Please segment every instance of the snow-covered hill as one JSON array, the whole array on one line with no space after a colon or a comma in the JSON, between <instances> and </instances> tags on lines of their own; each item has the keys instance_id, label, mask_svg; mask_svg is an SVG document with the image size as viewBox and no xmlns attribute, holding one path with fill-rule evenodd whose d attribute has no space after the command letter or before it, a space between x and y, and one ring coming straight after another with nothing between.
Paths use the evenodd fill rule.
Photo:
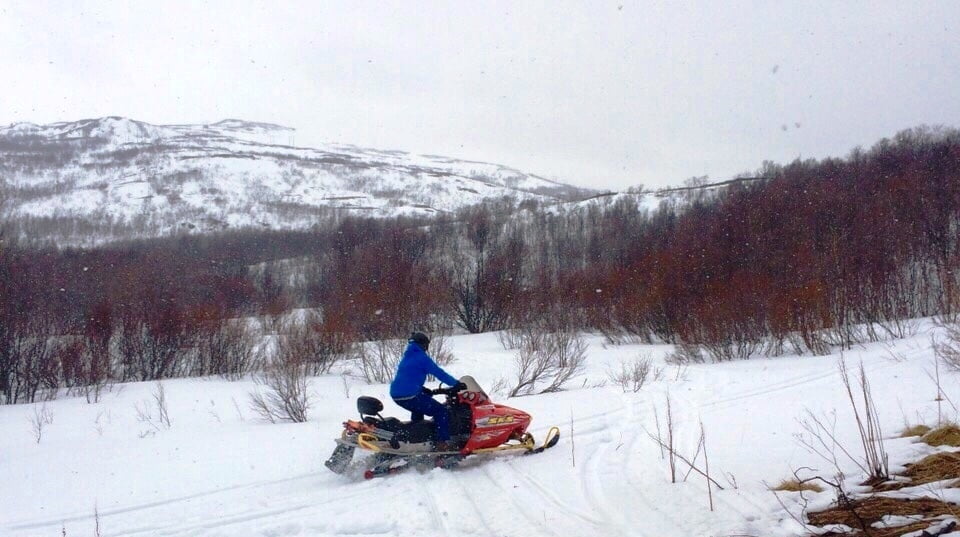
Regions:
<instances>
[{"instance_id":1,"label":"snow-covered hill","mask_svg":"<svg viewBox=\"0 0 960 537\"><path fill-rule=\"evenodd\" d=\"M308 423L273 425L257 420L248 405L253 381L228 382L217 378L164 381L170 427L145 418L153 406L154 383L121 385L92 405L77 397L30 405L0 406L0 535L16 537L95 535L114 536L435 536L439 535L514 536L690 536L761 535L780 537L807 535L808 530L786 513L768 488L804 465L832 477L834 465L804 449L794 436L805 432L798 420L808 411L836 425L836 440L857 457L860 443L836 365L838 356L799 356L694 365L680 369L663 363L669 345L605 345L601 337L589 337L588 368L567 391L501 401L533 414L532 432L540 439L552 424L562 428L561 444L537 456L469 459L456 469L406 473L368 482L357 475L334 475L323 466L345 419L356 418L355 397L365 393L385 401L385 414L402 414L386 395L387 385L365 385L357 378L334 374L310 380L314 403ZM851 367L864 361L894 469L933 449L897 434L906 422L933 424L938 417L929 324L924 323L916 337L864 345L844 353ZM448 340L457 360L447 368L455 375L473 374L486 388L513 369L513 354L499 345L495 334L456 336ZM647 435L666 428L664 400L671 398L677 451L694 459L702 422L706 432L710 471L725 490L713 490L714 512L709 511L705 479L681 466L674 485L661 450ZM596 387L619 362L643 353L665 371L636 394L612 386ZM955 374L941 371L944 400L960 401L960 387ZM860 473L854 463L834 447L838 465L854 481ZM826 506L835 496L831 491L806 494L811 506ZM787 492L780 496L796 517L802 505L799 494ZM916 495L956 495L957 490L928 486ZM32 424L37 414L49 416L38 443ZM956 419L956 411L943 400L941 409L947 419Z\"/></svg>"},{"instance_id":2,"label":"snow-covered hill","mask_svg":"<svg viewBox=\"0 0 960 537\"><path fill-rule=\"evenodd\" d=\"M377 216L436 214L503 197L552 203L588 196L593 193L501 165L332 144L315 148L295 147L293 129L275 125L230 119L207 125L155 125L118 116L43 125L19 123L0 128L0 194L9 218L50 217L131 226L145 230L144 234L161 234L188 229L211 230L249 226L272 228L305 228L332 211Z\"/></svg>"}]
</instances>

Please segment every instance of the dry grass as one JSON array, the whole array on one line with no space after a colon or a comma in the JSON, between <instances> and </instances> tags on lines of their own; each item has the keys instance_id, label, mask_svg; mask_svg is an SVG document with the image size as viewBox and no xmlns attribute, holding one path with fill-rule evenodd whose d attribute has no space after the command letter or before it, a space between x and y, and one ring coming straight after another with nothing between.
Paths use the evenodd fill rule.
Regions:
<instances>
[{"instance_id":1,"label":"dry grass","mask_svg":"<svg viewBox=\"0 0 960 537\"><path fill-rule=\"evenodd\" d=\"M886 483L876 486L874 490L883 491L899 490L903 488L917 486L940 481L946 481L952 479L959 480L948 485L954 487L960 486L960 453L943 452L930 455L915 463L908 465L906 471L901 475L910 478L909 482Z\"/></svg>"},{"instance_id":2,"label":"dry grass","mask_svg":"<svg viewBox=\"0 0 960 537\"><path fill-rule=\"evenodd\" d=\"M926 457L918 462L909 466L903 475L911 478L910 486L913 486L951 479L956 479L960 480L960 453L943 452L934 454Z\"/></svg>"},{"instance_id":3,"label":"dry grass","mask_svg":"<svg viewBox=\"0 0 960 537\"><path fill-rule=\"evenodd\" d=\"M909 499L900 499L878 496L873 496L865 499L852 501L849 507L839 506L822 511L808 513L808 519L811 524L818 526L841 524L861 530L861 522L867 526L870 537L890 537L899 536L912 531L924 530L934 522L930 519L942 515L960 516L960 506L929 498ZM902 516L923 515L925 520L911 525L892 528L874 528L869 526L888 515L898 515Z\"/></svg>"},{"instance_id":4,"label":"dry grass","mask_svg":"<svg viewBox=\"0 0 960 537\"><path fill-rule=\"evenodd\" d=\"M922 436L926 434L931 431L930 426L922 425L917 425L908 427L901 432L900 437L902 438L918 436Z\"/></svg>"},{"instance_id":5,"label":"dry grass","mask_svg":"<svg viewBox=\"0 0 960 537\"><path fill-rule=\"evenodd\" d=\"M842 524L861 531L857 533L873 537L898 537L911 532L924 531L936 522L935 517L944 516L960 517L960 506L932 498L921 498L907 499L873 495L867 497L851 500L842 495L834 507L823 511L807 513L808 522L815 526ZM956 479L947 486L960 487L960 453L943 452L930 455L908 466L901 476L909 478L909 482L869 483L875 491L889 491ZM906 429L901 436L915 436L923 434L923 440L933 445L956 445L960 432L957 426L953 424L933 430L921 425ZM884 516L922 516L922 520L903 526L888 528L877 528L870 526ZM791 490L789 481L783 481L776 490ZM834 532L827 532L820 537L846 535Z\"/></svg>"},{"instance_id":6,"label":"dry grass","mask_svg":"<svg viewBox=\"0 0 960 537\"><path fill-rule=\"evenodd\" d=\"M948 424L928 432L922 437L922 441L932 446L942 446L944 445L956 447L960 447L960 427L956 424Z\"/></svg>"},{"instance_id":7,"label":"dry grass","mask_svg":"<svg viewBox=\"0 0 960 537\"><path fill-rule=\"evenodd\" d=\"M796 479L785 479L770 490L778 491L795 492L806 491L821 492L825 489L818 484L811 482L802 482Z\"/></svg>"}]
</instances>

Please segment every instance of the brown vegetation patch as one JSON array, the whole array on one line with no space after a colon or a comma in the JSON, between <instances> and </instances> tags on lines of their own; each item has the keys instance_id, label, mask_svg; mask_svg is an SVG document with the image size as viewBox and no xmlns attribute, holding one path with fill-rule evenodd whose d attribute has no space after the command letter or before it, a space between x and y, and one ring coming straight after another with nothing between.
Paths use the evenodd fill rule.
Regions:
<instances>
[{"instance_id":1,"label":"brown vegetation patch","mask_svg":"<svg viewBox=\"0 0 960 537\"><path fill-rule=\"evenodd\" d=\"M960 453L956 453L944 452L931 455L914 464L910 465L903 475L911 478L911 483L905 485L913 486L951 479L956 479L960 480ZM950 486L956 486L960 483L955 483Z\"/></svg>"},{"instance_id":2,"label":"brown vegetation patch","mask_svg":"<svg viewBox=\"0 0 960 537\"><path fill-rule=\"evenodd\" d=\"M908 427L901 432L900 437L903 438L917 436L922 436L926 434L931 431L930 426L922 425L917 425Z\"/></svg>"},{"instance_id":3,"label":"brown vegetation patch","mask_svg":"<svg viewBox=\"0 0 960 537\"><path fill-rule=\"evenodd\" d=\"M944 445L956 447L960 447L960 426L953 424L949 424L928 432L923 436L922 441L932 446L942 446Z\"/></svg>"},{"instance_id":4,"label":"brown vegetation patch","mask_svg":"<svg viewBox=\"0 0 960 537\"><path fill-rule=\"evenodd\" d=\"M901 475L910 478L910 482L902 482L886 483L875 486L875 490L882 491L898 490L904 488L953 479L959 480L949 485L953 487L960 486L960 453L943 452L930 455L915 463L908 465L906 471Z\"/></svg>"},{"instance_id":5,"label":"brown vegetation patch","mask_svg":"<svg viewBox=\"0 0 960 537\"><path fill-rule=\"evenodd\" d=\"M824 489L818 484L811 482L802 482L796 479L785 479L770 490L779 491L796 492L805 491L822 492Z\"/></svg>"},{"instance_id":6,"label":"brown vegetation patch","mask_svg":"<svg viewBox=\"0 0 960 537\"><path fill-rule=\"evenodd\" d=\"M810 523L817 526L824 526L834 524L842 524L855 529L866 530L866 534L872 537L894 537L918 530L924 530L935 521L928 520L941 515L960 516L960 506L929 498L909 499L901 499L878 496L873 496L860 500L852 500L823 511L808 513L807 517ZM915 515L923 515L926 520L905 526L890 528L875 528L870 525L888 515L910 516ZM834 532L825 535L839 535Z\"/></svg>"}]
</instances>

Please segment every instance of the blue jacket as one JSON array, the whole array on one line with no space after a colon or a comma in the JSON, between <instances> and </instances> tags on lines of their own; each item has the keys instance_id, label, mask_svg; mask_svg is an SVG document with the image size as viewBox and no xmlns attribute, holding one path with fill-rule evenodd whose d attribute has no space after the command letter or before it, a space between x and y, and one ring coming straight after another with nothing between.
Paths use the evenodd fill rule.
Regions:
<instances>
[{"instance_id":1,"label":"blue jacket","mask_svg":"<svg viewBox=\"0 0 960 537\"><path fill-rule=\"evenodd\" d=\"M397 367L397 371L390 387L390 394L393 399L411 397L420 393L428 375L433 375L446 385L455 386L459 381L439 367L433 359L417 344L411 341L408 345Z\"/></svg>"}]
</instances>

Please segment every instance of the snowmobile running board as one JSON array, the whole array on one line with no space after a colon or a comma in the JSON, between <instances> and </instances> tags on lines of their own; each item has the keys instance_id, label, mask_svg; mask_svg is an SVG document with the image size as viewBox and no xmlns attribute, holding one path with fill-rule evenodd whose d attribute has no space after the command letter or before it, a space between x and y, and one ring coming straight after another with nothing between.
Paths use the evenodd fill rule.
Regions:
<instances>
[{"instance_id":1,"label":"snowmobile running board","mask_svg":"<svg viewBox=\"0 0 960 537\"><path fill-rule=\"evenodd\" d=\"M477 449L465 454L460 451L437 451L414 453L385 448L376 444L378 440L375 436L368 433L360 433L357 437L357 445L362 448L377 453L382 453L404 457L422 456L467 455L508 451L524 450L524 454L533 454L540 453L558 444L560 431L558 427L554 426L549 429L542 446L537 447L533 436L526 433L519 444L505 444L497 447Z\"/></svg>"},{"instance_id":2,"label":"snowmobile running board","mask_svg":"<svg viewBox=\"0 0 960 537\"><path fill-rule=\"evenodd\" d=\"M357 440L361 446L376 452L396 456L397 460L404 459L408 462L401 466L377 466L364 472L364 479L370 479L398 474L407 470L415 465L410 461L433 459L433 464L437 467L450 469L457 465L466 455L454 451L418 453L404 453L389 449L383 449L369 442L362 433ZM526 433L520 444L504 445L492 448L474 450L469 454L491 453L524 449L523 455L538 454L554 446L558 443L560 431L558 427L551 427L548 432L543 445L536 447L532 435ZM350 445L344 443L340 445Z\"/></svg>"}]
</instances>

